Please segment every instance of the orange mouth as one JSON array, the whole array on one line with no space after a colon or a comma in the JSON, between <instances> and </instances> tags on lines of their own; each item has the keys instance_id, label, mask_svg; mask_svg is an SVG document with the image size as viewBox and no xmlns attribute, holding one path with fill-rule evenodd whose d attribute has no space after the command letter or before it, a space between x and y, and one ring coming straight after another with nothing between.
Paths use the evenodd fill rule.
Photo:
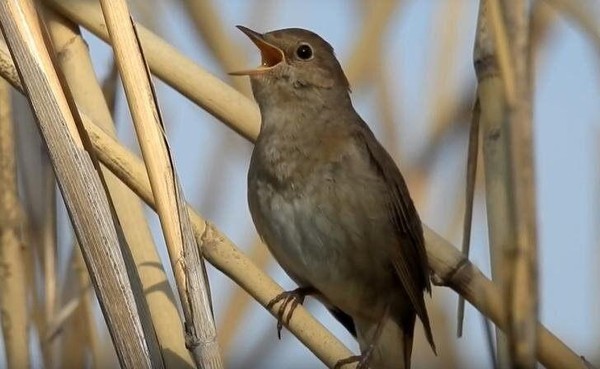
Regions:
<instances>
[{"instance_id":1,"label":"orange mouth","mask_svg":"<svg viewBox=\"0 0 600 369\"><path fill-rule=\"evenodd\" d=\"M263 35L246 27L238 25L236 27L249 37L252 42L257 46L261 54L261 65L255 69L232 72L228 74L237 76L246 75L252 75L261 74L266 72L284 61L284 54L282 50L271 44L265 41Z\"/></svg>"}]
</instances>

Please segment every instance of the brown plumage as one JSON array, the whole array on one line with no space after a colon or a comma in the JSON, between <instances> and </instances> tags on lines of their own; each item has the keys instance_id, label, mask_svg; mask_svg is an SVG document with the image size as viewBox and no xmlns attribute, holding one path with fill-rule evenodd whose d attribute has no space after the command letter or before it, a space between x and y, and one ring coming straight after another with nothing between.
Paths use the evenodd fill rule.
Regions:
<instances>
[{"instance_id":1,"label":"brown plumage","mask_svg":"<svg viewBox=\"0 0 600 369\"><path fill-rule=\"evenodd\" d=\"M409 368L415 319L417 315L423 324L427 338L435 352L432 333L423 296L424 291L430 292L429 272L421 223L403 178L396 165L352 106L349 94L349 84L331 46L318 35L302 29L285 29L262 34L240 27L260 49L263 63L258 69L234 73L250 75L254 96L261 110L262 125L252 156L248 177L248 199L253 220L259 233L279 263L298 285L316 290L316 295L351 332L356 333L363 355L360 365L386 369Z\"/></svg>"}]
</instances>

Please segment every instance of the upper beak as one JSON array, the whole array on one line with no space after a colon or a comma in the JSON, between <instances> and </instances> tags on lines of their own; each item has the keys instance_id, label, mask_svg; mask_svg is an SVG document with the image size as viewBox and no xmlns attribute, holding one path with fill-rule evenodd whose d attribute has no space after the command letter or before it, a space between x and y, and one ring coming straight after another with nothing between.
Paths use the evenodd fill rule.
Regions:
<instances>
[{"instance_id":1,"label":"upper beak","mask_svg":"<svg viewBox=\"0 0 600 369\"><path fill-rule=\"evenodd\" d=\"M249 37L252 42L257 46L260 51L262 60L261 65L255 69L231 72L228 74L237 76L246 75L254 75L263 73L267 71L283 61L284 59L284 52L277 47L265 41L263 34L254 31L246 27L239 25L235 26Z\"/></svg>"}]
</instances>

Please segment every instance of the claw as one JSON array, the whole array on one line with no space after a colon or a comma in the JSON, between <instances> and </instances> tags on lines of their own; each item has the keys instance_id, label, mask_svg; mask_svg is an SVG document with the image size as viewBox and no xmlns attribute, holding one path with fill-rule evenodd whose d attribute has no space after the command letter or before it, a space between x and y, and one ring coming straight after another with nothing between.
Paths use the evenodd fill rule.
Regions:
<instances>
[{"instance_id":1,"label":"claw","mask_svg":"<svg viewBox=\"0 0 600 369\"><path fill-rule=\"evenodd\" d=\"M366 351L360 355L354 355L344 359L338 361L335 365L333 369L342 369L343 366L357 362L358 362L356 369L368 369L371 357L374 350L374 345L370 345Z\"/></svg>"},{"instance_id":2,"label":"claw","mask_svg":"<svg viewBox=\"0 0 600 369\"><path fill-rule=\"evenodd\" d=\"M377 344L381 336L383 328L384 323L387 318L389 314L389 306L386 306L383 314L379 320L377 326L370 343L366 350L362 351L361 355L356 355L340 360L335 364L334 369L341 369L345 365L352 364L350 363L358 362L356 369L368 369L371 359L372 355Z\"/></svg>"},{"instance_id":3,"label":"claw","mask_svg":"<svg viewBox=\"0 0 600 369\"><path fill-rule=\"evenodd\" d=\"M307 295L315 294L317 291L311 287L299 287L294 290L282 292L270 301L267 305L267 309L271 310L277 303L281 302L281 303L277 311L277 328L278 338L281 339L281 333L284 323L287 325L290 321L294 311L299 305L303 304L304 300Z\"/></svg>"}]
</instances>

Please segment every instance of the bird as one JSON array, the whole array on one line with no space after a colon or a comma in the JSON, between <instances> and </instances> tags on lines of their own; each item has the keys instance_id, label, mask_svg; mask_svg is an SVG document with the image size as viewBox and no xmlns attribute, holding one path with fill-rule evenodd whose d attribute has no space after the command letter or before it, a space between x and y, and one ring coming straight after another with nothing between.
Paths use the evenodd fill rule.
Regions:
<instances>
[{"instance_id":1,"label":"bird","mask_svg":"<svg viewBox=\"0 0 600 369\"><path fill-rule=\"evenodd\" d=\"M235 76L249 76L253 94L260 111L261 125L252 153L247 177L249 210L258 233L278 263L299 287L275 297L269 305L280 302L278 332L283 320L289 320L293 310L309 294L320 300L357 339L362 354L339 360L335 369L356 361L359 368L390 369L410 369L416 316L421 320L427 340L435 354L436 349L424 298L425 292L431 294L430 274L421 222L402 175L392 158L354 108L350 96L350 85L331 45L317 34L301 28L289 28L260 33L243 26L237 26L259 49L262 61L257 68L229 73Z\"/></svg>"}]
</instances>

